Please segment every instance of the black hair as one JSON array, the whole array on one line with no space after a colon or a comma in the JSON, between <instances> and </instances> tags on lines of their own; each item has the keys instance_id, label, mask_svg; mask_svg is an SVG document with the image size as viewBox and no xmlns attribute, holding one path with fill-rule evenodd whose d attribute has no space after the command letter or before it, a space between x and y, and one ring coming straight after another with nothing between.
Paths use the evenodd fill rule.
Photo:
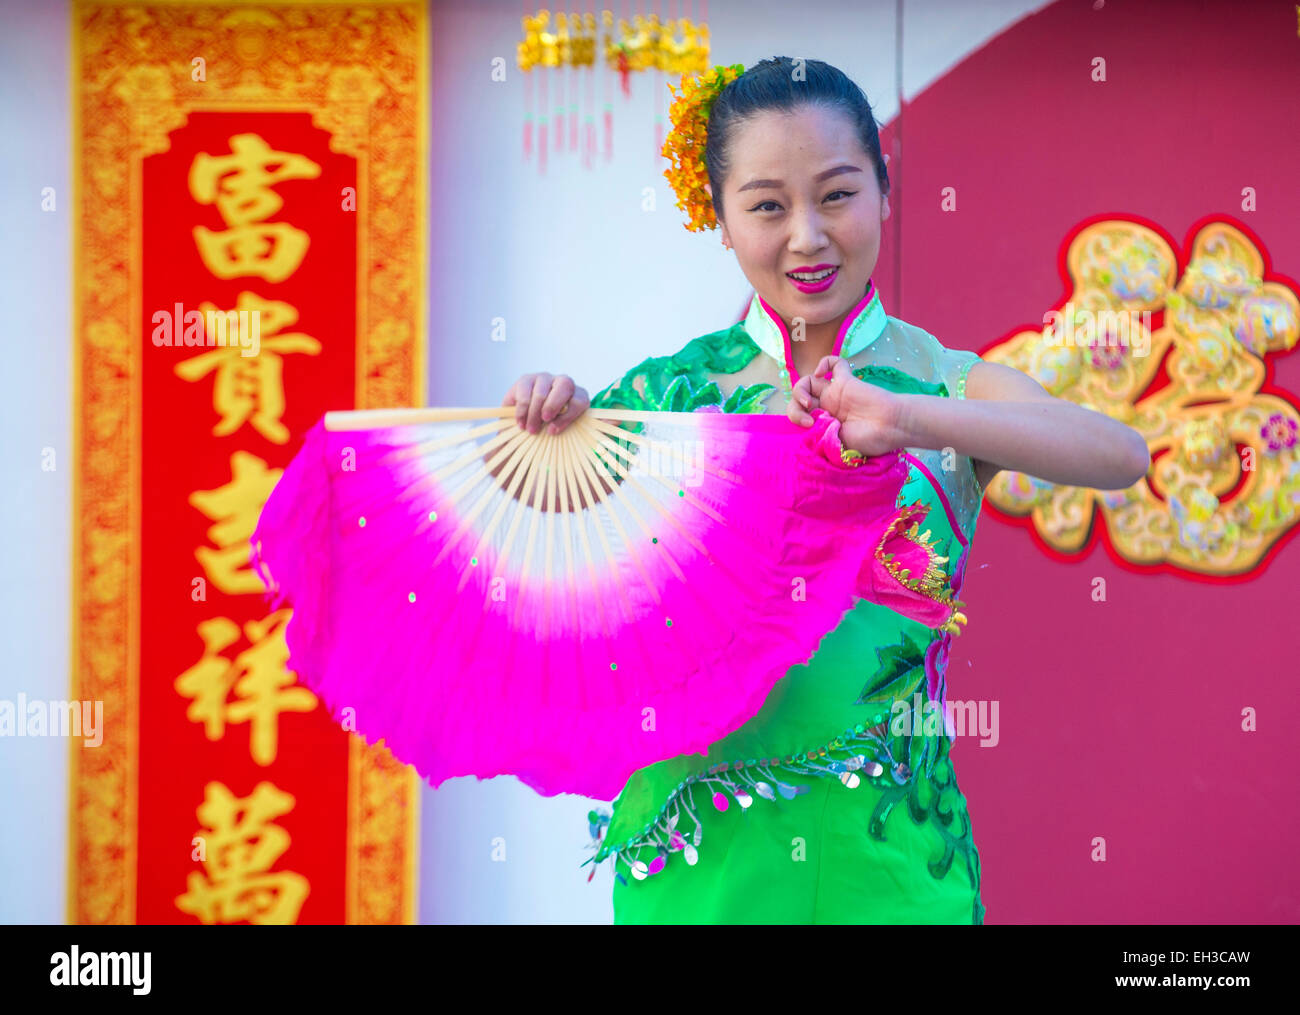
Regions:
<instances>
[{"instance_id":1,"label":"black hair","mask_svg":"<svg viewBox=\"0 0 1300 1015\"><path fill-rule=\"evenodd\" d=\"M735 127L763 111L789 112L810 105L841 111L850 116L863 147L873 162L882 195L889 194L889 179L882 155L877 124L870 105L862 89L840 70L822 61L809 59L796 61L788 57L774 57L749 68L722 89L715 100L708 120L705 151L705 161L716 218L723 219L722 182L730 170L729 145Z\"/></svg>"}]
</instances>

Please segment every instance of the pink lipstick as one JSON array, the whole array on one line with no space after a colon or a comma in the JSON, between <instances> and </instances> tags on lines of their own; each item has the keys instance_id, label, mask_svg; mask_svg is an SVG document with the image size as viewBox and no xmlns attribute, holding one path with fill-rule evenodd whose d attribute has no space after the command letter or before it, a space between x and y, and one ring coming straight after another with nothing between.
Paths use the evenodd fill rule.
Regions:
<instances>
[{"instance_id":1,"label":"pink lipstick","mask_svg":"<svg viewBox=\"0 0 1300 1015\"><path fill-rule=\"evenodd\" d=\"M833 284L838 274L838 265L821 264L813 267L802 267L795 269L786 276L801 293L810 294L818 293L826 290ZM805 276L801 279L793 277L794 274Z\"/></svg>"}]
</instances>

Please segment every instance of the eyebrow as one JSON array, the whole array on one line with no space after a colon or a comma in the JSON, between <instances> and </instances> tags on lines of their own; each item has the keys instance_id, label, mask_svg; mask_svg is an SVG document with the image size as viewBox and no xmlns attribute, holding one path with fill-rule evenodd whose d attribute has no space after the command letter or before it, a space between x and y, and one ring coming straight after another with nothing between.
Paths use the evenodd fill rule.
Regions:
<instances>
[{"instance_id":1,"label":"eyebrow","mask_svg":"<svg viewBox=\"0 0 1300 1015\"><path fill-rule=\"evenodd\" d=\"M767 188L780 188L784 186L782 181L767 179L752 180L738 188L739 191ZM820 182L833 176L849 172L863 172L859 167L845 164L833 168L822 173L815 177L815 182Z\"/></svg>"}]
</instances>

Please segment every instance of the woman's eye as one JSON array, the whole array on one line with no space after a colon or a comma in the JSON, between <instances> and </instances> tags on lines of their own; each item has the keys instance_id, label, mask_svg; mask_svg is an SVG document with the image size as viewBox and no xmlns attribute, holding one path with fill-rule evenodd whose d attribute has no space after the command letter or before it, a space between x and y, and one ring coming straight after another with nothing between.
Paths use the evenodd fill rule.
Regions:
<instances>
[{"instance_id":1,"label":"woman's eye","mask_svg":"<svg viewBox=\"0 0 1300 1015\"><path fill-rule=\"evenodd\" d=\"M769 200L760 203L749 210L756 212L767 210L764 206L769 205L779 206L774 200ZM827 195L826 201L837 195L843 195L845 199L852 196L857 192L838 190Z\"/></svg>"}]
</instances>

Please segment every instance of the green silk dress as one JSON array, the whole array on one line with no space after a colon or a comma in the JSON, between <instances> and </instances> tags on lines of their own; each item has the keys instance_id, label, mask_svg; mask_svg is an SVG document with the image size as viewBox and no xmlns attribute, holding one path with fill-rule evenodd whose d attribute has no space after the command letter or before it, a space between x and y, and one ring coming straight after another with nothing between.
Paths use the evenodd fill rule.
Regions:
<instances>
[{"instance_id":1,"label":"green silk dress","mask_svg":"<svg viewBox=\"0 0 1300 1015\"><path fill-rule=\"evenodd\" d=\"M955 727L943 712L949 635L861 598L804 664L791 667L755 717L701 754L673 757L634 772L612 808L589 813L593 863L613 862L615 923L983 923L979 858L966 805L949 755ZM756 294L743 322L693 340L675 355L649 358L592 398L593 407L686 412L719 405L726 412L785 414L795 376L790 337L780 316ZM886 314L873 284L841 326L835 348L859 378L897 392L964 398L966 374L978 355L945 348L930 334ZM957 594L983 496L971 460L948 449L906 448L910 471L897 505L922 502L931 508L922 523L945 563L947 589Z\"/></svg>"}]
</instances>

